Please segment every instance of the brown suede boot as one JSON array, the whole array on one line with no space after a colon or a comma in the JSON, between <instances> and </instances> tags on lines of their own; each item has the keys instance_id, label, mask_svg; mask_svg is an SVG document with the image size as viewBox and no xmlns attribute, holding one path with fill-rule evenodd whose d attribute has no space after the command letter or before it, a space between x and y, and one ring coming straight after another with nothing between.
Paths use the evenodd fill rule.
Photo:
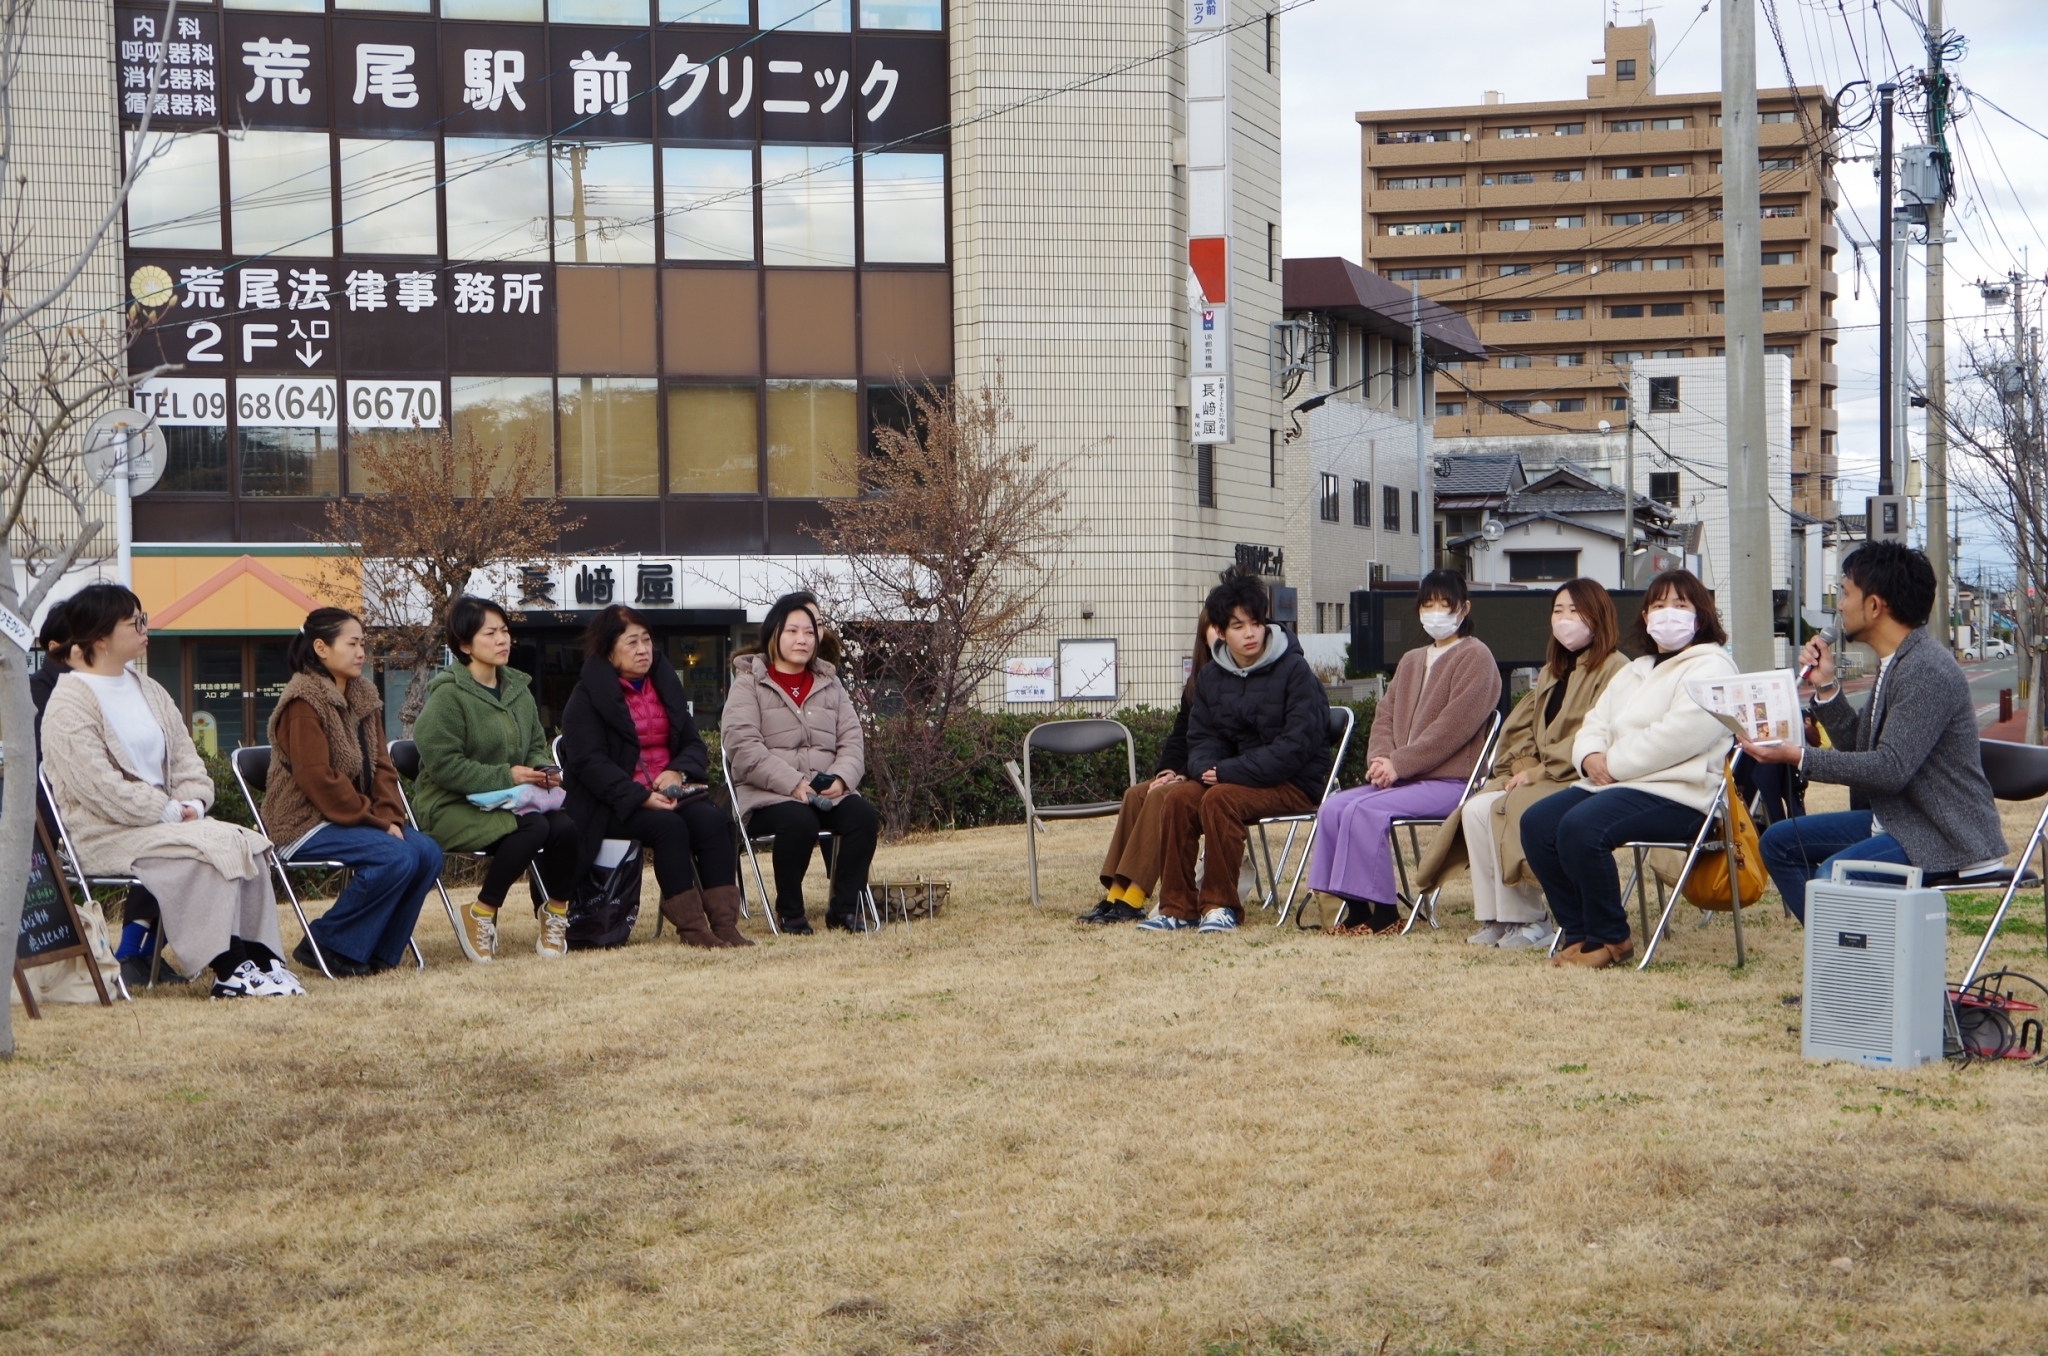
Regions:
<instances>
[{"instance_id":1,"label":"brown suede boot","mask_svg":"<svg viewBox=\"0 0 2048 1356\"><path fill-rule=\"evenodd\" d=\"M756 944L739 931L740 894L736 884L704 889L704 910L711 929L719 944L728 947L749 947Z\"/></svg>"},{"instance_id":2,"label":"brown suede boot","mask_svg":"<svg viewBox=\"0 0 2048 1356\"><path fill-rule=\"evenodd\" d=\"M660 913L675 929L680 942L685 945L703 948L717 948L724 945L713 933L707 922L702 894L694 884L689 890L661 900Z\"/></svg>"}]
</instances>

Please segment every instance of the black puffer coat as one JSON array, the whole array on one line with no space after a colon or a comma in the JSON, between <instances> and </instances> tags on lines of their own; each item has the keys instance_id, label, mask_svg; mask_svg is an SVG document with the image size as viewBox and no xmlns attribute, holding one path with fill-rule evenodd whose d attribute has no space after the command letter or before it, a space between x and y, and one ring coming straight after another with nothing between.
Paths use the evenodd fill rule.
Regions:
<instances>
[{"instance_id":1,"label":"black puffer coat","mask_svg":"<svg viewBox=\"0 0 2048 1356\"><path fill-rule=\"evenodd\" d=\"M588 872L605 838L629 836L613 830L614 824L641 808L650 792L632 779L639 762L639 738L619 687L619 673L603 658L588 658L562 716L562 756L566 810L579 828L579 872ZM669 724L669 767L693 784L707 781L708 751L690 715L685 692L668 659L657 652L648 677L661 699Z\"/></svg>"},{"instance_id":2,"label":"black puffer coat","mask_svg":"<svg viewBox=\"0 0 2048 1356\"><path fill-rule=\"evenodd\" d=\"M1320 797L1331 766L1327 695L1298 648L1278 627L1268 626L1268 649L1249 671L1239 671L1227 654L1226 641L1216 641L1215 659L1196 676L1188 718L1188 774L1194 778L1215 767L1219 781L1262 788L1292 783L1313 803Z\"/></svg>"},{"instance_id":3,"label":"black puffer coat","mask_svg":"<svg viewBox=\"0 0 2048 1356\"><path fill-rule=\"evenodd\" d=\"M1184 777L1188 776L1188 730L1192 700L1192 683L1184 689L1173 724L1150 775L1155 777L1162 772L1171 771Z\"/></svg>"}]
</instances>

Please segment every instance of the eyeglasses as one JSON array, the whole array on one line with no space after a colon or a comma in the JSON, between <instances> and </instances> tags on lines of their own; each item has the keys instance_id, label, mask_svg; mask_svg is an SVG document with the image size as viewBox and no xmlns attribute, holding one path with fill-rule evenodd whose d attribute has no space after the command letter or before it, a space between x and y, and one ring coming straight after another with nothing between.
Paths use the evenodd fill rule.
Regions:
<instances>
[{"instance_id":1,"label":"eyeglasses","mask_svg":"<svg viewBox=\"0 0 2048 1356\"><path fill-rule=\"evenodd\" d=\"M149 618L147 613L139 612L129 619L132 626L138 634L147 634L149 627Z\"/></svg>"}]
</instances>

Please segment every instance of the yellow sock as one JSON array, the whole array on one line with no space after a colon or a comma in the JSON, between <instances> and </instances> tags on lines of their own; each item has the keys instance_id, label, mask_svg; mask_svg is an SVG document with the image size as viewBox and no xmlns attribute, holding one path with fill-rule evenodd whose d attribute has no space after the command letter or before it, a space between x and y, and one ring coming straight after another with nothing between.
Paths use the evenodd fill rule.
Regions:
<instances>
[{"instance_id":1,"label":"yellow sock","mask_svg":"<svg viewBox=\"0 0 2048 1356\"><path fill-rule=\"evenodd\" d=\"M498 909L481 902L474 902L469 907L472 916L479 919L495 918Z\"/></svg>"},{"instance_id":2,"label":"yellow sock","mask_svg":"<svg viewBox=\"0 0 2048 1356\"><path fill-rule=\"evenodd\" d=\"M1147 897L1145 892L1134 884L1123 886L1121 902L1132 908L1143 908Z\"/></svg>"},{"instance_id":3,"label":"yellow sock","mask_svg":"<svg viewBox=\"0 0 2048 1356\"><path fill-rule=\"evenodd\" d=\"M548 901L544 906L549 913L565 917L568 907L568 901Z\"/></svg>"}]
</instances>

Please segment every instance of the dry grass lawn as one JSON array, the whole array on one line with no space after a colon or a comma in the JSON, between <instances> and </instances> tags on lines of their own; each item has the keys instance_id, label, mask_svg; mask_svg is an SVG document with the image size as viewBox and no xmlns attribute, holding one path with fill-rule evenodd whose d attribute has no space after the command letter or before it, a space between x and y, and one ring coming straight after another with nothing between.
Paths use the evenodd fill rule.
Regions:
<instances>
[{"instance_id":1,"label":"dry grass lawn","mask_svg":"<svg viewBox=\"0 0 2048 1356\"><path fill-rule=\"evenodd\" d=\"M1749 969L1732 971L1728 922L1690 928L1651 973L1556 971L1526 956L1470 949L1460 883L1442 933L1371 942L1255 926L1221 939L1076 928L1108 827L1059 826L1046 841L1048 912L1029 910L1016 827L925 838L882 853L879 871L950 876L956 900L939 922L868 939L821 935L734 952L684 952L669 940L543 965L524 920L508 926L507 958L488 969L463 964L435 901L421 920L428 970L314 988L306 1000L216 1004L160 992L113 1011L65 1007L19 1030L21 1056L0 1070L0 1350L122 1352L1154 1353L2032 1351L2048 1348L2048 1191L2038 1167L2048 1083L2035 1065L1877 1073L1798 1057L1799 930L1756 909ZM2036 902L1999 953L2047 978ZM1954 927L1952 974L1976 941ZM2015 846L2038 806L2010 817Z\"/></svg>"}]
</instances>

